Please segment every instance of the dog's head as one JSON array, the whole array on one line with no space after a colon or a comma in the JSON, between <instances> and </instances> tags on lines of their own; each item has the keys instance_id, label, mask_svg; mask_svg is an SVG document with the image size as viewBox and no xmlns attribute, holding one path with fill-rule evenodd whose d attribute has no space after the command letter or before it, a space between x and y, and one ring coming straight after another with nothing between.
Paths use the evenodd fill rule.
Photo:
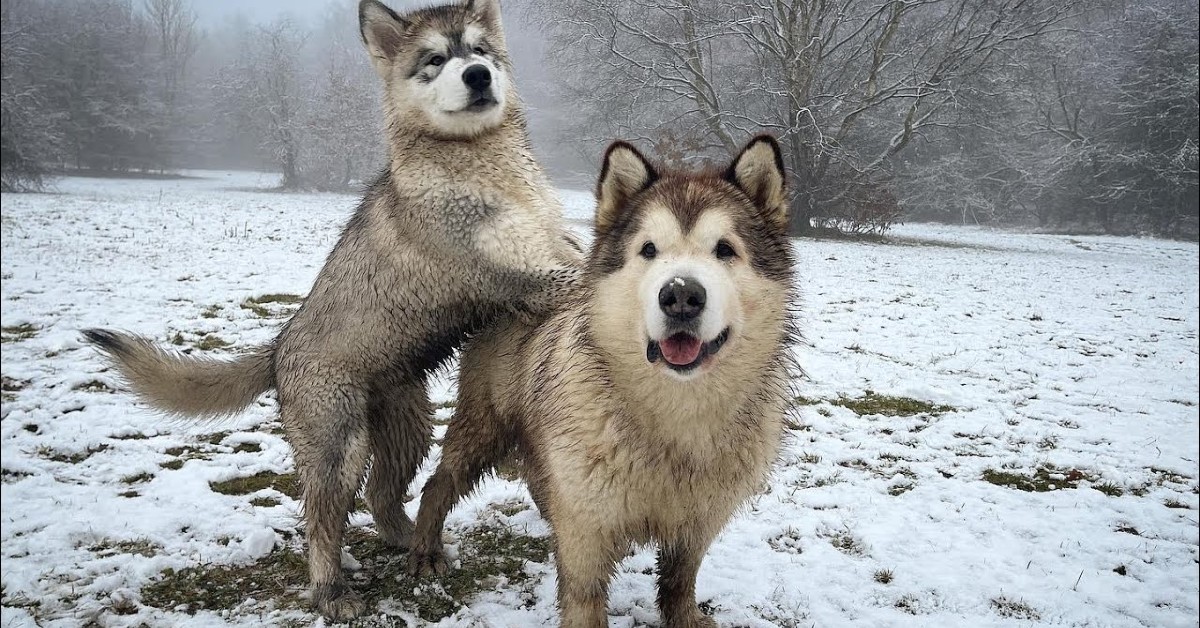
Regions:
<instances>
[{"instance_id":1,"label":"dog's head","mask_svg":"<svg viewBox=\"0 0 1200 628\"><path fill-rule=\"evenodd\" d=\"M770 358L784 337L792 277L792 252L786 232L788 219L782 160L777 141L762 135L749 142L723 170L702 173L676 172L657 167L629 144L618 142L608 148L596 193L595 242L587 265L594 286L592 323L594 340L605 352L628 365L636 360L648 379L663 375L686 382L734 366L743 373Z\"/></svg>"},{"instance_id":2,"label":"dog's head","mask_svg":"<svg viewBox=\"0 0 1200 628\"><path fill-rule=\"evenodd\" d=\"M500 126L515 101L510 91L511 68L502 31L498 0L467 0L463 3L431 7L399 15L377 0L361 0L359 7L360 30L375 69L384 82L389 123L440 137L472 138Z\"/></svg>"}]
</instances>

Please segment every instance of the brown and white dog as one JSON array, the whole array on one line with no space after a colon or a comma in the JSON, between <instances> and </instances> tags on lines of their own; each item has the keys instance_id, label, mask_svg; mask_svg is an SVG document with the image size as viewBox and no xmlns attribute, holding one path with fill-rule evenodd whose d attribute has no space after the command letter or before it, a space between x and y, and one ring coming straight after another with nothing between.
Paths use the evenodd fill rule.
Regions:
<instances>
[{"instance_id":1,"label":"brown and white dog","mask_svg":"<svg viewBox=\"0 0 1200 628\"><path fill-rule=\"evenodd\" d=\"M595 237L582 281L569 304L536 328L517 320L488 329L464 348L457 412L446 433L440 466L424 488L410 555L410 569L419 574L442 573L447 567L440 536L447 512L494 465L516 449L533 498L553 531L563 627L605 627L608 581L632 544L658 543L659 604L666 627L715 626L696 606L694 579L707 548L735 511L763 486L779 450L794 372L790 349L797 335L790 313L793 291L793 266L781 156L776 141L764 135L751 141L724 170L698 173L659 169L627 143L615 143L607 152L597 190Z\"/></svg>"}]
</instances>

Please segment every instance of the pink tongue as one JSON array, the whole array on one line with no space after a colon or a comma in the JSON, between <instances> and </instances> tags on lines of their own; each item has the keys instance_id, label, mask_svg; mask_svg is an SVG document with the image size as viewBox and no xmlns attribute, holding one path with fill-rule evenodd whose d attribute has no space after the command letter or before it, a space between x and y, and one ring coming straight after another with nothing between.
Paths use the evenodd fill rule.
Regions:
<instances>
[{"instance_id":1,"label":"pink tongue","mask_svg":"<svg viewBox=\"0 0 1200 628\"><path fill-rule=\"evenodd\" d=\"M690 364L695 361L701 350L701 343L699 339L686 333L678 333L660 343L661 352L664 358L673 365L682 366Z\"/></svg>"}]
</instances>

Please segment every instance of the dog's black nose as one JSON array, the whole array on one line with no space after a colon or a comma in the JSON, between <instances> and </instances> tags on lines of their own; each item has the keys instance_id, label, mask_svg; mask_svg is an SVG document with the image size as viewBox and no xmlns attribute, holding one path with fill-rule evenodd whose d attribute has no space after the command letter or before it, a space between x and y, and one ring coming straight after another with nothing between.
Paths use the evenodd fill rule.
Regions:
<instances>
[{"instance_id":1,"label":"dog's black nose","mask_svg":"<svg viewBox=\"0 0 1200 628\"><path fill-rule=\"evenodd\" d=\"M672 279L660 289L658 297L660 308L670 318L681 321L686 321L694 318L700 314L706 304L706 291L702 284L693 278L683 278L677 277Z\"/></svg>"},{"instance_id":2,"label":"dog's black nose","mask_svg":"<svg viewBox=\"0 0 1200 628\"><path fill-rule=\"evenodd\" d=\"M488 88L491 83L491 77L489 69L485 66L481 64L475 64L466 68L462 74L462 80L472 91L482 91Z\"/></svg>"}]
</instances>

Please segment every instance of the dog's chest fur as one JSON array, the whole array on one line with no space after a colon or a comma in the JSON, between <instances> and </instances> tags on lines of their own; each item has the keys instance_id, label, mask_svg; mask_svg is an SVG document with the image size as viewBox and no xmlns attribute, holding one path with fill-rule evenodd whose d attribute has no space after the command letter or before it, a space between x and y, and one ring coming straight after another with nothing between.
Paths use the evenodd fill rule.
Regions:
<instances>
[{"instance_id":1,"label":"dog's chest fur","mask_svg":"<svg viewBox=\"0 0 1200 628\"><path fill-rule=\"evenodd\" d=\"M745 402L704 415L693 414L666 418L645 414L644 409L617 394L585 353L576 353L557 370L520 369L541 374L527 394L526 457L533 460L528 476L532 492L543 494L557 524L603 526L631 542L667 541L700 530L718 530L739 505L760 489L776 457L782 433L782 413L748 395ZM554 346L551 338L532 339L529 346ZM584 400L571 407L562 405L565 398Z\"/></svg>"}]
</instances>

